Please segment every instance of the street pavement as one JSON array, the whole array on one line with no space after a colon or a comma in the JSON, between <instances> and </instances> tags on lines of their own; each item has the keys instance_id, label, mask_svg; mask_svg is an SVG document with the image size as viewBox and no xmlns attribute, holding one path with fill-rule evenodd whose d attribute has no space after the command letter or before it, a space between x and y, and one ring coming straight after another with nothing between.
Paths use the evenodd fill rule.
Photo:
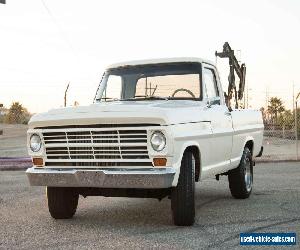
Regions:
<instances>
[{"instance_id":1,"label":"street pavement","mask_svg":"<svg viewBox=\"0 0 300 250\"><path fill-rule=\"evenodd\" d=\"M55 248L66 249L147 249L151 248L168 249L246 249L239 246L239 233L244 232L296 232L299 241L300 231L300 162L282 163L260 163L255 166L254 175L254 189L250 198L245 200L237 200L231 197L228 186L227 177L222 176L219 182L212 178L196 184L196 224L191 227L177 227L172 224L170 201L164 198L161 202L154 199L92 197L80 198L77 212L72 220L53 220L48 213L44 187L30 187L24 171L0 171L0 249L51 249ZM300 249L298 245L291 249ZM260 249L275 249L264 247Z\"/></svg>"}]
</instances>

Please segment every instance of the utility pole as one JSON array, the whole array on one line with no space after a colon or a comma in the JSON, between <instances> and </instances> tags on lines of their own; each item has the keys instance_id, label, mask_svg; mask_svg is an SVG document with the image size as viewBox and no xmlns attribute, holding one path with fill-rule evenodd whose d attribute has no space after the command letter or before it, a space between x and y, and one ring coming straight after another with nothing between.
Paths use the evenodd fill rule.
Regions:
<instances>
[{"instance_id":1,"label":"utility pole","mask_svg":"<svg viewBox=\"0 0 300 250\"><path fill-rule=\"evenodd\" d=\"M6 4L6 0L0 0L0 4ZM0 130L0 135L2 135L3 134L3 130ZM4 105L0 103L0 108L4 107L2 106Z\"/></svg>"},{"instance_id":2,"label":"utility pole","mask_svg":"<svg viewBox=\"0 0 300 250\"><path fill-rule=\"evenodd\" d=\"M293 100L292 98L293 105L292 108L293 106L293 113L295 110L295 86L293 82L292 88L293 87L292 91L293 95L292 93L293 97L292 95Z\"/></svg>"},{"instance_id":3,"label":"utility pole","mask_svg":"<svg viewBox=\"0 0 300 250\"><path fill-rule=\"evenodd\" d=\"M266 88L266 92L265 90L266 95L265 98L265 105L266 117L267 121L269 118L268 109L269 95L269 87L267 84Z\"/></svg>"},{"instance_id":4,"label":"utility pole","mask_svg":"<svg viewBox=\"0 0 300 250\"><path fill-rule=\"evenodd\" d=\"M66 107L67 101L67 92L69 88L70 82L69 82L66 88L64 96L64 107Z\"/></svg>"},{"instance_id":5,"label":"utility pole","mask_svg":"<svg viewBox=\"0 0 300 250\"><path fill-rule=\"evenodd\" d=\"M293 101L292 99L293 103L293 106L292 104L293 108L294 122L294 128L296 129L297 116L296 118L297 115L295 109L295 101L296 103L295 96L295 86L293 82L293 97L292 95Z\"/></svg>"},{"instance_id":6,"label":"utility pole","mask_svg":"<svg viewBox=\"0 0 300 250\"><path fill-rule=\"evenodd\" d=\"M266 93L265 102L265 106L267 110L268 104L268 85L266 88Z\"/></svg>"},{"instance_id":7,"label":"utility pole","mask_svg":"<svg viewBox=\"0 0 300 250\"><path fill-rule=\"evenodd\" d=\"M295 102L295 130L296 146L296 160L298 160L298 129L297 114L297 102L300 95L300 92L299 92L296 97Z\"/></svg>"}]
</instances>

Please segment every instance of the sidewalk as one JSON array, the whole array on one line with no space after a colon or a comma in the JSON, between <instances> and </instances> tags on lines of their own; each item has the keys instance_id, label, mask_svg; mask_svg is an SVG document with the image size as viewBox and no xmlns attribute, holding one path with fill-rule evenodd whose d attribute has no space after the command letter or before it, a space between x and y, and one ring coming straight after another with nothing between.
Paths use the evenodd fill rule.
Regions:
<instances>
[{"instance_id":1,"label":"sidewalk","mask_svg":"<svg viewBox=\"0 0 300 250\"><path fill-rule=\"evenodd\" d=\"M264 149L263 154L261 158L256 158L257 162L266 162L285 161L296 161L297 159L296 141L294 140L285 139L273 137L264 137L263 144ZM298 148L298 159L300 159L300 152ZM298 141L299 143L299 148L300 146L300 141Z\"/></svg>"}]
</instances>

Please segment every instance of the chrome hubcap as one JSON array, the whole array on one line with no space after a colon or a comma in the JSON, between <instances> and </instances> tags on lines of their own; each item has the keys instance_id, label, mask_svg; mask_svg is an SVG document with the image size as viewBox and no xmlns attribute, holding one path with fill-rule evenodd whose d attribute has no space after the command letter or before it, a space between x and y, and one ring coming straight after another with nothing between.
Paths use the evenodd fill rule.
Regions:
<instances>
[{"instance_id":1,"label":"chrome hubcap","mask_svg":"<svg viewBox=\"0 0 300 250\"><path fill-rule=\"evenodd\" d=\"M246 159L245 170L245 180L246 188L248 192L251 190L252 186L252 180L253 182L252 177L251 168L251 164L248 158Z\"/></svg>"}]
</instances>

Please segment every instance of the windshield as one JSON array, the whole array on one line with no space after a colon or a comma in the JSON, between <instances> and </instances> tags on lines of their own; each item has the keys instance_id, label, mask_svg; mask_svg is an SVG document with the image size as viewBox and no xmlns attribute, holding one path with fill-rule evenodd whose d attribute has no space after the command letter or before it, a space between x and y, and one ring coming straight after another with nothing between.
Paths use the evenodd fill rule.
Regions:
<instances>
[{"instance_id":1,"label":"windshield","mask_svg":"<svg viewBox=\"0 0 300 250\"><path fill-rule=\"evenodd\" d=\"M200 63L173 63L171 64L141 65L137 66L129 66L112 69L109 69L105 74L100 84L96 97L96 101L135 100L145 100L168 99L180 99L201 100L201 81L200 77L201 67Z\"/></svg>"}]
</instances>

